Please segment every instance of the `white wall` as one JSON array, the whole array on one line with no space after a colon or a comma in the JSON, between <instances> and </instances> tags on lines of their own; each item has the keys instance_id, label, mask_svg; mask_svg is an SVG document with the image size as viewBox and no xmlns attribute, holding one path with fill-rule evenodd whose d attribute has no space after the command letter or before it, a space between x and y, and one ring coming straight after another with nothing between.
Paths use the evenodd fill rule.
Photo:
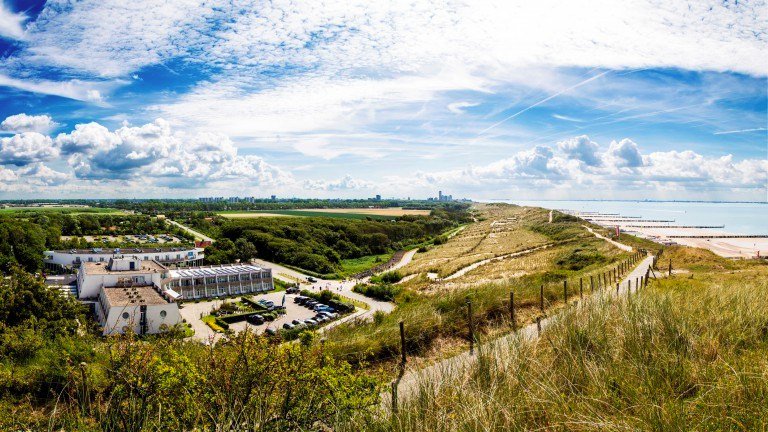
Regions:
<instances>
[{"instance_id":1,"label":"white wall","mask_svg":"<svg viewBox=\"0 0 768 432\"><path fill-rule=\"evenodd\" d=\"M65 266L73 266L78 257L81 262L109 262L110 258L130 257L135 256L141 260L156 260L160 262L171 260L177 260L179 255L184 260L194 260L204 258L204 249L200 248L195 248L176 251L150 252L135 253L128 249L116 254L111 252L99 253L76 253L72 254L66 251L45 251L44 263ZM192 252L191 256L188 252Z\"/></svg>"},{"instance_id":2,"label":"white wall","mask_svg":"<svg viewBox=\"0 0 768 432\"><path fill-rule=\"evenodd\" d=\"M124 334L124 327L130 328L135 334L139 334L140 330L140 306L138 305L111 307L107 314L106 320L101 319L101 324L104 329L104 335L115 333ZM161 305L147 305L147 334L153 334L162 332L161 326L164 324L169 328L182 322L177 303L169 303ZM160 316L162 311L167 312L165 317ZM122 314L128 314L127 319Z\"/></svg>"},{"instance_id":3,"label":"white wall","mask_svg":"<svg viewBox=\"0 0 768 432\"><path fill-rule=\"evenodd\" d=\"M143 276L145 284L154 284L159 287L163 285L162 280L162 274L158 272L124 271L119 273L101 274L88 274L82 270L78 273L78 280L79 298L90 298L98 296L102 286L113 287L117 284L120 278L126 278L130 277Z\"/></svg>"}]
</instances>

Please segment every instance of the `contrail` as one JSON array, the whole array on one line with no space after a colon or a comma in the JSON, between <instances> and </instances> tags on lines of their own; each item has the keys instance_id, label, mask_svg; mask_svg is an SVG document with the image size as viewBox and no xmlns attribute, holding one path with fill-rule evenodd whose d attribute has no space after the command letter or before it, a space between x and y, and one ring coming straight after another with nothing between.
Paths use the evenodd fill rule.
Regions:
<instances>
[{"instance_id":1,"label":"contrail","mask_svg":"<svg viewBox=\"0 0 768 432\"><path fill-rule=\"evenodd\" d=\"M753 132L758 131L764 131L768 130L767 128L751 128L753 129L749 129L737 130L727 131L715 132L714 135L734 134L737 133Z\"/></svg>"},{"instance_id":2,"label":"contrail","mask_svg":"<svg viewBox=\"0 0 768 432\"><path fill-rule=\"evenodd\" d=\"M557 93L551 95L546 98L539 101L497 122L478 133L479 136L498 126L505 122L514 118L537 106L547 102L567 92L577 88L610 73L610 71L606 71L580 82Z\"/></svg>"}]
</instances>

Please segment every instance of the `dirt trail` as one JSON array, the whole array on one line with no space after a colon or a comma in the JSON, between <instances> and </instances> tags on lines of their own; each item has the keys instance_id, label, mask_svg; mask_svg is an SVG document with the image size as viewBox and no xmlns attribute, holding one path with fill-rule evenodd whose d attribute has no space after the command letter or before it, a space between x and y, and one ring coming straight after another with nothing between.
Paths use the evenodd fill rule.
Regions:
<instances>
[{"instance_id":1,"label":"dirt trail","mask_svg":"<svg viewBox=\"0 0 768 432\"><path fill-rule=\"evenodd\" d=\"M515 257L528 254L539 250L547 248L552 246L552 244L548 244L539 246L508 254L482 260L466 266L446 277L440 280L451 280L462 276L468 272L496 260L501 260L507 258Z\"/></svg>"},{"instance_id":2,"label":"dirt trail","mask_svg":"<svg viewBox=\"0 0 768 432\"><path fill-rule=\"evenodd\" d=\"M417 395L422 385L428 383L431 392L436 392L439 387L445 384L450 384L452 379L476 363L478 356L466 352L446 359L426 368L405 372L401 378L397 387L398 400L400 401ZM513 333L478 346L476 350L486 352L498 351L503 347L514 343L516 339L534 340L540 334L536 323L526 326ZM645 275L647 269L652 265L653 256L649 256L644 259L628 274L621 281L618 295L626 294L629 288L628 283ZM382 408L387 412L391 407L391 393L383 393L382 398ZM551 324L554 316L543 319L540 323L542 331ZM594 294L591 296L617 295L615 290L606 290ZM638 288L632 283L634 290Z\"/></svg>"},{"instance_id":3,"label":"dirt trail","mask_svg":"<svg viewBox=\"0 0 768 432\"><path fill-rule=\"evenodd\" d=\"M585 225L582 226L585 228L591 233L597 237L602 239L625 251L629 252L633 252L633 248L631 246L623 244L613 240L601 235L600 234L595 232L589 227Z\"/></svg>"}]
</instances>

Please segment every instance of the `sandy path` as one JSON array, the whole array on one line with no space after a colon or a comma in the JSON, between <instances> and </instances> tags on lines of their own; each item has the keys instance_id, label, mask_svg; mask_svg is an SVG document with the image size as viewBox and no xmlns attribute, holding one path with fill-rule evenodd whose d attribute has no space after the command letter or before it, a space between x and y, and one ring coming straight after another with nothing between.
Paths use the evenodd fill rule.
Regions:
<instances>
[{"instance_id":1,"label":"sandy path","mask_svg":"<svg viewBox=\"0 0 768 432\"><path fill-rule=\"evenodd\" d=\"M422 387L429 388L429 393L435 393L444 384L452 385L452 379L463 373L477 362L478 355L470 355L469 350L461 354L441 361L431 366L419 370L409 371L404 374L400 380L397 390L399 401L418 395L419 391ZM536 324L530 324L511 334L478 346L476 350L487 352L494 351L498 352L504 347L514 343L518 339L533 340L538 337L538 329ZM644 259L627 275L622 279L618 295L627 294L628 282L645 275L646 271L651 265L654 257L649 256ZM382 393L382 407L386 413L391 407L391 393ZM615 290L610 289L594 293L591 297L605 295L617 295ZM541 327L542 331L551 324L554 317L548 317L541 321Z\"/></svg>"},{"instance_id":2,"label":"sandy path","mask_svg":"<svg viewBox=\"0 0 768 432\"><path fill-rule=\"evenodd\" d=\"M512 253L496 257L485 259L474 263L462 268L450 275L441 280L451 280L462 276L468 272L473 270L483 265L487 264L496 260L501 260L507 258L515 257L527 254L543 249L547 248L552 246L552 244L545 245L527 249L522 251Z\"/></svg>"},{"instance_id":3,"label":"sandy path","mask_svg":"<svg viewBox=\"0 0 768 432\"><path fill-rule=\"evenodd\" d=\"M618 242L603 236L598 233L594 232L591 228L585 225L582 226L585 228L591 233L597 237L602 239L625 251L630 252L634 251L632 247Z\"/></svg>"}]
</instances>

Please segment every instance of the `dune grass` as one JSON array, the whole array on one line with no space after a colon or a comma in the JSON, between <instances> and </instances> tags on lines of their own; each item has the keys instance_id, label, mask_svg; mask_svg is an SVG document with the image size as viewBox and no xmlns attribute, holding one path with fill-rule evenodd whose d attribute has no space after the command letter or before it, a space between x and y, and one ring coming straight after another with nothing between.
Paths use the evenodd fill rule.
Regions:
<instances>
[{"instance_id":1,"label":"dune grass","mask_svg":"<svg viewBox=\"0 0 768 432\"><path fill-rule=\"evenodd\" d=\"M590 302L583 308L571 308L558 319L535 341L517 341L494 352L480 352L478 363L439 382L421 382L416 396L400 401L398 413L373 416L362 412L348 430L364 424L367 431L423 431L606 430L610 431L639 430L674 431L701 430L766 430L768 423L768 275L764 266L747 266L738 273L698 273L659 281L630 300L624 298Z\"/></svg>"}]
</instances>

